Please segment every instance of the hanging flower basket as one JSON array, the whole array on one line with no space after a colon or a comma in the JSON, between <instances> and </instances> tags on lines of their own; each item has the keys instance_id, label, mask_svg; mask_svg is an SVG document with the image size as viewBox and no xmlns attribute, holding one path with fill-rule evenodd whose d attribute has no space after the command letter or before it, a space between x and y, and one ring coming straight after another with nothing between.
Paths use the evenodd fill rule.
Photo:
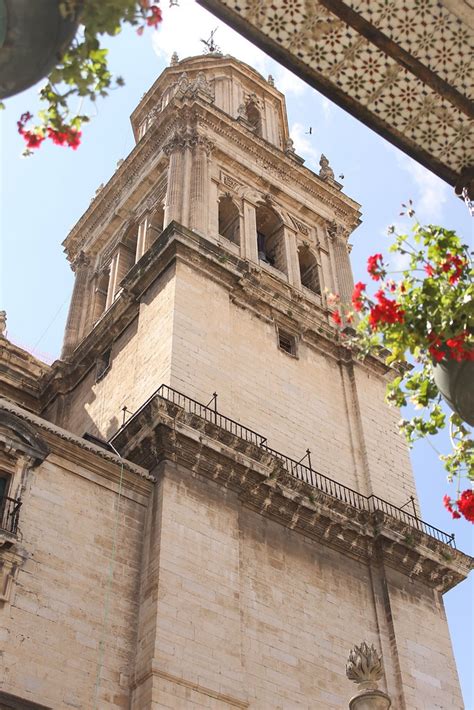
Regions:
<instances>
[{"instance_id":1,"label":"hanging flower basket","mask_svg":"<svg viewBox=\"0 0 474 710\"><path fill-rule=\"evenodd\" d=\"M459 361L447 359L433 365L433 374L436 385L443 398L450 408L471 426L474 426L474 361Z\"/></svg>"},{"instance_id":2,"label":"hanging flower basket","mask_svg":"<svg viewBox=\"0 0 474 710\"><path fill-rule=\"evenodd\" d=\"M372 355L385 356L387 364L393 366L393 376L387 387L387 402L398 407L413 406L414 412L410 419L401 419L400 426L410 445L419 438L435 435L446 426L448 418L441 405L442 397L453 411L449 417L449 429L452 447L450 453L440 455L451 482L456 475L460 485L462 478L474 483L474 441L467 425L474 426L474 266L470 250L453 231L434 225L421 225L414 223L411 236L393 232L396 238L390 248L406 265L402 271L390 271L380 252L368 258L367 271L378 287L373 295L368 293L366 284L360 282L355 285L351 306L341 303L337 295L330 298L338 307L331 316L342 330L343 342L361 357ZM456 517L462 516L474 523L474 493L471 489L461 492L459 487L458 500L453 503L448 495L445 499L446 508ZM355 328L346 334L344 327L353 323ZM407 211L409 216L415 215L411 202ZM397 281L392 278L392 274L400 276Z\"/></svg>"},{"instance_id":3,"label":"hanging flower basket","mask_svg":"<svg viewBox=\"0 0 474 710\"><path fill-rule=\"evenodd\" d=\"M73 11L66 17L60 13L60 0L0 0L0 99L14 95L32 86L48 74L54 65L58 63L75 35L79 24L79 10Z\"/></svg>"}]
</instances>

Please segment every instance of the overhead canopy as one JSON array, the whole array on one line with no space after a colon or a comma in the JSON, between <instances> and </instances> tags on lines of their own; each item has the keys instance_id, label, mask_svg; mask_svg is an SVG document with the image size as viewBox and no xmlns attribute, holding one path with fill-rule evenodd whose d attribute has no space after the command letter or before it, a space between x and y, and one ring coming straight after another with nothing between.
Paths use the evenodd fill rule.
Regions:
<instances>
[{"instance_id":1,"label":"overhead canopy","mask_svg":"<svg viewBox=\"0 0 474 710\"><path fill-rule=\"evenodd\" d=\"M474 10L469 0L305 0L197 0L201 4L332 100L438 175L457 188L457 193L474 181L474 134L471 123L474 112L472 100L474 41Z\"/></svg>"}]
</instances>

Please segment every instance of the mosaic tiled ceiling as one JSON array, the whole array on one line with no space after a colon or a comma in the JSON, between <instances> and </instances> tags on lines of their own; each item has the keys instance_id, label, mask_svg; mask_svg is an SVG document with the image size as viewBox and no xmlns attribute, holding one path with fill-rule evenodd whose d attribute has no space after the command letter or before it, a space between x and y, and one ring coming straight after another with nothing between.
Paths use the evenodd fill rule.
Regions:
<instances>
[{"instance_id":1,"label":"mosaic tiled ceiling","mask_svg":"<svg viewBox=\"0 0 474 710\"><path fill-rule=\"evenodd\" d=\"M243 34L327 96L460 190L473 180L474 165L473 114L474 0L305 0L197 0L204 6Z\"/></svg>"}]
</instances>

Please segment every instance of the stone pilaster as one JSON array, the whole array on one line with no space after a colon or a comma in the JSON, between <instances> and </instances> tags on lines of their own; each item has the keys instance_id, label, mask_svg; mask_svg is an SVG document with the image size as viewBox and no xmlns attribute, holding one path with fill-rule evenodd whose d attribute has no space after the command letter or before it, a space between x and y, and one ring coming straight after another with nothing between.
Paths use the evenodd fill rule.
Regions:
<instances>
[{"instance_id":1,"label":"stone pilaster","mask_svg":"<svg viewBox=\"0 0 474 710\"><path fill-rule=\"evenodd\" d=\"M197 135L193 141L192 150L191 176L190 185L190 228L200 233L206 235L208 224L209 194L210 183L209 176L209 156L213 147L213 143L204 136Z\"/></svg>"},{"instance_id":2,"label":"stone pilaster","mask_svg":"<svg viewBox=\"0 0 474 710\"><path fill-rule=\"evenodd\" d=\"M244 223L243 246L244 246L243 257L258 264L257 238L256 215L256 210L254 205L244 199L243 205L244 207Z\"/></svg>"},{"instance_id":3,"label":"stone pilaster","mask_svg":"<svg viewBox=\"0 0 474 710\"><path fill-rule=\"evenodd\" d=\"M137 262L146 251L148 250L152 236L149 232L149 225L150 221L149 216L147 213L140 222L138 228L137 246L136 255L135 261Z\"/></svg>"},{"instance_id":4,"label":"stone pilaster","mask_svg":"<svg viewBox=\"0 0 474 710\"><path fill-rule=\"evenodd\" d=\"M72 268L75 273L75 281L65 331L61 358L65 359L72 353L78 343L80 335L79 330L82 316L85 305L85 301L89 264L89 258L81 251L72 265Z\"/></svg>"},{"instance_id":5,"label":"stone pilaster","mask_svg":"<svg viewBox=\"0 0 474 710\"><path fill-rule=\"evenodd\" d=\"M342 303L350 304L354 285L347 241L348 235L343 226L333 222L328 225L327 230L329 241L329 246L332 253L332 257L334 266L334 275L336 283L336 289L340 296Z\"/></svg>"},{"instance_id":6,"label":"stone pilaster","mask_svg":"<svg viewBox=\"0 0 474 710\"><path fill-rule=\"evenodd\" d=\"M284 229L284 236L288 273L288 277L289 283L297 288L301 288L301 281L298 256L298 253L295 233L286 227Z\"/></svg>"},{"instance_id":7,"label":"stone pilaster","mask_svg":"<svg viewBox=\"0 0 474 710\"><path fill-rule=\"evenodd\" d=\"M173 220L182 224L183 190L184 168L184 141L176 134L164 147L164 151L169 157L167 189L164 212L164 229Z\"/></svg>"}]
</instances>

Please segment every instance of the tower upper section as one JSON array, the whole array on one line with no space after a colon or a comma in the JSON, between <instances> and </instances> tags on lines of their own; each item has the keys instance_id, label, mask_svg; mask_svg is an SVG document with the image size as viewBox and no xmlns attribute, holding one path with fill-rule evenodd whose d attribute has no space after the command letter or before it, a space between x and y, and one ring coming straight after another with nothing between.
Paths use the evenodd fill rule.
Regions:
<instances>
[{"instance_id":1,"label":"tower upper section","mask_svg":"<svg viewBox=\"0 0 474 710\"><path fill-rule=\"evenodd\" d=\"M109 182L99 192L63 244L77 276L66 332L63 355L68 358L80 342L87 336L120 295L122 280L172 220L214 242L297 289L314 294L316 305L324 307L324 286L349 297L352 281L346 241L359 220L358 204L343 194L323 155L319 175L307 169L296 152L289 134L284 95L275 88L272 78L265 79L249 66L229 56L211 54L178 61L176 56L130 116L137 144Z\"/></svg>"},{"instance_id":2,"label":"tower upper section","mask_svg":"<svg viewBox=\"0 0 474 710\"><path fill-rule=\"evenodd\" d=\"M250 130L256 135L283 151L289 145L289 135L284 95L276 89L271 76L266 80L251 67L229 56L224 57L219 54L210 54L188 58L180 62L176 58L172 60L172 66L165 71L145 95L131 117L135 138L139 141L173 99L195 96L212 103L214 107Z\"/></svg>"}]
</instances>

